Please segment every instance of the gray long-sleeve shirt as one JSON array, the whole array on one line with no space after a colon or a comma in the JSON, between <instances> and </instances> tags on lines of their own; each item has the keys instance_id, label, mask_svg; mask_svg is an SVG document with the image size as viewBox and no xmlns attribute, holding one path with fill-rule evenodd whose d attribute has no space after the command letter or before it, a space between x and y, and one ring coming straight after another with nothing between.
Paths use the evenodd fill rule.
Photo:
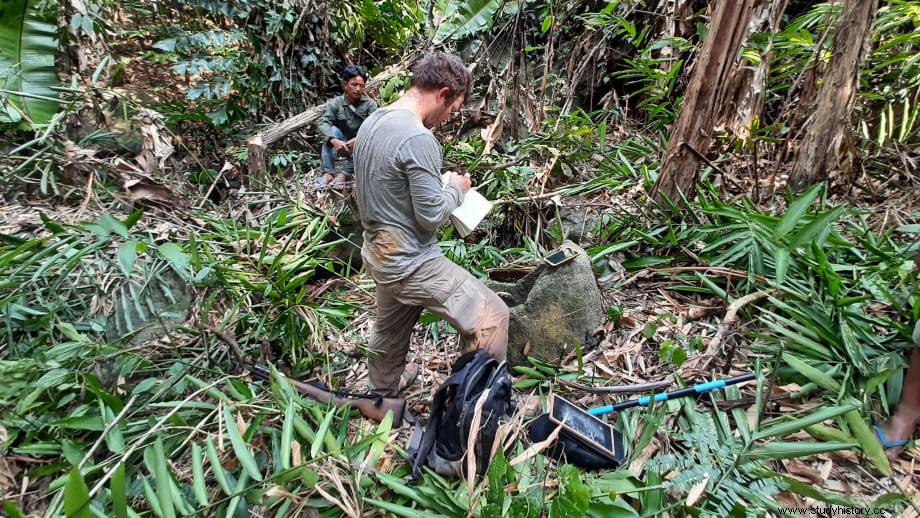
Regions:
<instances>
[{"instance_id":1,"label":"gray long-sleeve shirt","mask_svg":"<svg viewBox=\"0 0 920 518\"><path fill-rule=\"evenodd\" d=\"M400 280L413 272L423 263L442 255L436 239L436 230L462 201L464 195L458 187L452 184L442 187L440 170L442 165L441 147L434 136L414 113L401 109L379 109L366 119L359 131L354 156L357 201L364 230L362 257L370 272L377 282L388 283Z\"/></svg>"},{"instance_id":2,"label":"gray long-sleeve shirt","mask_svg":"<svg viewBox=\"0 0 920 518\"><path fill-rule=\"evenodd\" d=\"M357 105L350 104L344 95L340 95L328 101L323 114L318 121L318 132L324 136L324 143L334 136L331 129L336 126L348 140L355 137L359 128L369 115L377 109L377 103L365 94Z\"/></svg>"}]
</instances>

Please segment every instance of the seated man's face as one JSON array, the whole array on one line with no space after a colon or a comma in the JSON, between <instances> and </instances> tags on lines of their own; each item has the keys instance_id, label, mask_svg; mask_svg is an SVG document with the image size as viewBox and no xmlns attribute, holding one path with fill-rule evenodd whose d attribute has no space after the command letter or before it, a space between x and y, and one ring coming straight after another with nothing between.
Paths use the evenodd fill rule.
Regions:
<instances>
[{"instance_id":1,"label":"seated man's face","mask_svg":"<svg viewBox=\"0 0 920 518\"><path fill-rule=\"evenodd\" d=\"M365 82L363 78L358 76L342 83L346 98L353 104L357 104L363 97L365 86Z\"/></svg>"}]
</instances>

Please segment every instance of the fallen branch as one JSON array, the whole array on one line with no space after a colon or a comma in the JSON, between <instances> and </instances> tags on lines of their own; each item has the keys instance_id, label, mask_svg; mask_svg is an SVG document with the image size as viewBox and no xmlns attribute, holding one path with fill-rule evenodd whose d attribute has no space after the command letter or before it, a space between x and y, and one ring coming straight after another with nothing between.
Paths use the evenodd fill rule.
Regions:
<instances>
[{"instance_id":1,"label":"fallen branch","mask_svg":"<svg viewBox=\"0 0 920 518\"><path fill-rule=\"evenodd\" d=\"M562 385L579 390L594 393L605 393L609 394L616 393L640 393L659 390L673 385L673 377L669 377L660 381L641 384L613 386L590 386L562 379L557 379L556 382Z\"/></svg>"},{"instance_id":2,"label":"fallen branch","mask_svg":"<svg viewBox=\"0 0 920 518\"><path fill-rule=\"evenodd\" d=\"M213 190L216 186L218 182L227 171L232 170L232 166L229 162L225 162L224 166L222 168L214 178L205 194L201 199L198 205L194 208L198 209L202 208L209 198Z\"/></svg>"},{"instance_id":3,"label":"fallen branch","mask_svg":"<svg viewBox=\"0 0 920 518\"><path fill-rule=\"evenodd\" d=\"M718 329L702 355L713 357L720 349L725 336L736 329L738 321L737 312L746 305L766 297L772 294L772 290L762 290L744 296L737 299L729 305Z\"/></svg>"},{"instance_id":4,"label":"fallen branch","mask_svg":"<svg viewBox=\"0 0 920 518\"><path fill-rule=\"evenodd\" d=\"M494 200L493 204L515 203L524 202L535 201L544 199L548 199L558 195L562 195L564 193L563 189L551 192L534 195L530 195L521 197L503 200Z\"/></svg>"},{"instance_id":5,"label":"fallen branch","mask_svg":"<svg viewBox=\"0 0 920 518\"><path fill-rule=\"evenodd\" d=\"M650 269L656 273L694 271L710 272L722 274L731 277L746 278L752 275L748 272L721 267L705 266L683 266L681 267L671 267ZM767 281L764 277L757 275L753 275L753 278L759 282L766 283Z\"/></svg>"},{"instance_id":6,"label":"fallen branch","mask_svg":"<svg viewBox=\"0 0 920 518\"><path fill-rule=\"evenodd\" d=\"M260 178L266 169L267 159L267 148L290 133L294 132L318 119L325 109L327 103L323 103L270 127L264 131L251 137L246 141L249 154L249 175L253 178Z\"/></svg>"}]
</instances>

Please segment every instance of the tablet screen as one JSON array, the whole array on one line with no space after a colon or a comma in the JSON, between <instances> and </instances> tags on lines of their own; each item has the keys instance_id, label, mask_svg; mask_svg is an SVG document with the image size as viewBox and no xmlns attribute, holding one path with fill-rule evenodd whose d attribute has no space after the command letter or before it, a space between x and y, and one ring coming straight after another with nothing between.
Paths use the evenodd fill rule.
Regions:
<instances>
[{"instance_id":1,"label":"tablet screen","mask_svg":"<svg viewBox=\"0 0 920 518\"><path fill-rule=\"evenodd\" d=\"M613 429L606 423L582 409L553 393L550 409L550 420L557 424L563 424L563 429L575 434L582 439L607 452L614 452L614 444Z\"/></svg>"}]
</instances>

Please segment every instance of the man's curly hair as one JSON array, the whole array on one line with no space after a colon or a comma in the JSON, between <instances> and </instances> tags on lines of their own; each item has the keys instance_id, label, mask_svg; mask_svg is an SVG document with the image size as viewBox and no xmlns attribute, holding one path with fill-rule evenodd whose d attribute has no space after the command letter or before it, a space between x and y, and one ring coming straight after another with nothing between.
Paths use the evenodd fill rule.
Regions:
<instances>
[{"instance_id":1,"label":"man's curly hair","mask_svg":"<svg viewBox=\"0 0 920 518\"><path fill-rule=\"evenodd\" d=\"M432 52L423 57L413 65L411 85L424 91L436 90L446 87L452 92L452 99L458 95L462 95L465 100L469 100L472 90L472 75L460 59L456 56L440 52Z\"/></svg>"}]
</instances>

